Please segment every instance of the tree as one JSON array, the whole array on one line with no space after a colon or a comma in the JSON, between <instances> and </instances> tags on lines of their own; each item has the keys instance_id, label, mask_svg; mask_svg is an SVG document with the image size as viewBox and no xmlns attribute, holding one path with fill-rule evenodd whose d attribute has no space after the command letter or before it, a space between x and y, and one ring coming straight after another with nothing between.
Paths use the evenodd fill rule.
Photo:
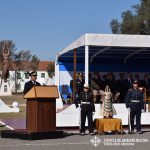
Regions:
<instances>
[{"instance_id":1,"label":"tree","mask_svg":"<svg viewBox=\"0 0 150 150\"><path fill-rule=\"evenodd\" d=\"M50 78L52 78L54 74L55 70L54 62L52 62L48 64L47 69L48 74Z\"/></svg>"},{"instance_id":2,"label":"tree","mask_svg":"<svg viewBox=\"0 0 150 150\"><path fill-rule=\"evenodd\" d=\"M113 19L110 24L110 25L112 32L112 33L119 34L117 33L128 34L143 34L150 35L150 4L150 0L141 0L141 3L136 5L132 6L132 10L129 10L122 12L121 17L122 19L119 23L118 19Z\"/></svg>"},{"instance_id":3,"label":"tree","mask_svg":"<svg viewBox=\"0 0 150 150\"><path fill-rule=\"evenodd\" d=\"M7 43L9 48L10 54L10 58L9 56L10 61L14 59L14 55L16 50L16 44L11 40L3 40L1 41L0 42L0 71L2 68L2 64L3 60L2 51L5 43ZM11 66L10 65L10 67L11 67Z\"/></svg>"},{"instance_id":4,"label":"tree","mask_svg":"<svg viewBox=\"0 0 150 150\"><path fill-rule=\"evenodd\" d=\"M120 24L118 20L119 19L113 19L110 24L112 28L112 32L118 34L120 33Z\"/></svg>"},{"instance_id":5,"label":"tree","mask_svg":"<svg viewBox=\"0 0 150 150\"><path fill-rule=\"evenodd\" d=\"M37 70L38 69L38 65L40 61L40 59L35 55L33 55L31 61L31 70Z\"/></svg>"},{"instance_id":6,"label":"tree","mask_svg":"<svg viewBox=\"0 0 150 150\"><path fill-rule=\"evenodd\" d=\"M20 84L20 83L24 75L23 73L23 76L21 78L21 80L20 79L19 83L18 82L17 74L22 70L27 72L28 71L30 67L30 63L29 62L31 59L31 51L27 50L22 50L14 54L14 57L12 65L13 63L14 65L13 70L15 70L15 93L17 93L17 84L18 84Z\"/></svg>"},{"instance_id":7,"label":"tree","mask_svg":"<svg viewBox=\"0 0 150 150\"><path fill-rule=\"evenodd\" d=\"M28 71L30 66L29 62L31 61L31 56L32 56L30 51L28 50L22 50L18 52L16 52L17 48L16 49L16 44L11 40L3 40L1 41L0 42L0 68L2 71L2 66L3 58L2 51L4 47L5 43L7 43L10 53L9 62L10 62L9 65L9 69L14 70L15 72L15 79L14 77L15 83L15 90L17 90L17 87L16 89L18 81L16 75L17 77L17 72L23 70Z\"/></svg>"},{"instance_id":8,"label":"tree","mask_svg":"<svg viewBox=\"0 0 150 150\"><path fill-rule=\"evenodd\" d=\"M22 50L20 51L14 55L15 70L18 71L16 70L21 71L21 70L28 71L30 69L30 65L29 61L30 61L32 56L31 51L27 50Z\"/></svg>"},{"instance_id":9,"label":"tree","mask_svg":"<svg viewBox=\"0 0 150 150\"><path fill-rule=\"evenodd\" d=\"M17 50L16 45L12 40L3 40L1 41L0 42L0 68L1 70L3 60L2 51L5 43L7 43L10 51L10 55L9 59L11 63L10 64L10 68L17 71L23 70L26 71L33 70L37 70L38 65L40 60L36 55L32 55L30 50L25 50L15 51Z\"/></svg>"},{"instance_id":10,"label":"tree","mask_svg":"<svg viewBox=\"0 0 150 150\"><path fill-rule=\"evenodd\" d=\"M9 44L8 45L8 46L10 53L9 62L10 60L10 66L9 64L10 69L15 71L15 79L14 77L15 83L15 90L17 93L17 84L21 84L20 83L21 82L24 75L23 73L23 75L20 79L20 81L18 82L17 74L21 71L25 71L25 73L27 73L31 70L36 70L38 69L38 65L40 60L36 55L32 55L30 50L25 50L15 51L17 50L16 45L12 40L3 40L1 41L0 42L0 70L2 70L2 66L3 58L2 51L5 43Z\"/></svg>"}]
</instances>

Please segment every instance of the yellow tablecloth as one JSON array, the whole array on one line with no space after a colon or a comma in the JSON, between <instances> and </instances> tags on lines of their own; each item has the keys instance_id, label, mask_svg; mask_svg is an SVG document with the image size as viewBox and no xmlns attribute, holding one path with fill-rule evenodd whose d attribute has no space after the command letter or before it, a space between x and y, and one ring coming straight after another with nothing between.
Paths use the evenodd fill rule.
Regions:
<instances>
[{"instance_id":1,"label":"yellow tablecloth","mask_svg":"<svg viewBox=\"0 0 150 150\"><path fill-rule=\"evenodd\" d=\"M109 119L105 118L101 118L103 119L95 119L95 125L97 126L95 126L97 130L98 133L112 131L122 131L122 120L121 119L113 118L107 118Z\"/></svg>"}]
</instances>

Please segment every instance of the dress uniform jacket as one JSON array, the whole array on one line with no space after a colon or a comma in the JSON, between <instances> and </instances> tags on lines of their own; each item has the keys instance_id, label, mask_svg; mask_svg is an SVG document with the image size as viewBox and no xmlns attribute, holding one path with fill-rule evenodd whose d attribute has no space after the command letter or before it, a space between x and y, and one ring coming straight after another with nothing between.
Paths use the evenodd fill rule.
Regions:
<instances>
[{"instance_id":1,"label":"dress uniform jacket","mask_svg":"<svg viewBox=\"0 0 150 150\"><path fill-rule=\"evenodd\" d=\"M24 93L25 94L34 86L40 86L40 83L36 81L31 81L31 80L25 83L23 94Z\"/></svg>"},{"instance_id":2,"label":"dress uniform jacket","mask_svg":"<svg viewBox=\"0 0 150 150\"><path fill-rule=\"evenodd\" d=\"M136 90L137 89L130 89L127 94L126 101L126 107L132 109L130 110L135 109L135 110L138 109L139 110L144 109L143 93L138 89Z\"/></svg>"},{"instance_id":3,"label":"dress uniform jacket","mask_svg":"<svg viewBox=\"0 0 150 150\"><path fill-rule=\"evenodd\" d=\"M80 94L75 101L76 108L77 106L78 108L80 103L81 104L80 107L81 105L81 110L84 111L93 111L94 113L95 109L93 98L93 94L90 92L85 93L87 92L81 92Z\"/></svg>"}]
</instances>

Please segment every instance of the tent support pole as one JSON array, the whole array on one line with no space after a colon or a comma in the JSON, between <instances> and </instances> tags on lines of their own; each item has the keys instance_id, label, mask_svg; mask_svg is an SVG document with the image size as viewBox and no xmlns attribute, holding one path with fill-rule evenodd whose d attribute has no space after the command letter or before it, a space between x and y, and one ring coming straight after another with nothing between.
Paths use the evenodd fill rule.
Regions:
<instances>
[{"instance_id":1,"label":"tent support pole","mask_svg":"<svg viewBox=\"0 0 150 150\"><path fill-rule=\"evenodd\" d=\"M55 63L55 85L57 85L59 90L59 84L60 84L59 81L59 63L58 65L56 60Z\"/></svg>"},{"instance_id":2,"label":"tent support pole","mask_svg":"<svg viewBox=\"0 0 150 150\"><path fill-rule=\"evenodd\" d=\"M89 71L89 47L87 44L85 47L85 84L88 85L89 85L89 75L88 77Z\"/></svg>"},{"instance_id":3,"label":"tent support pole","mask_svg":"<svg viewBox=\"0 0 150 150\"><path fill-rule=\"evenodd\" d=\"M76 96L76 70L77 60L77 56L76 51L78 50L74 49L74 72L73 85L73 91L72 100L72 104L75 100Z\"/></svg>"}]
</instances>

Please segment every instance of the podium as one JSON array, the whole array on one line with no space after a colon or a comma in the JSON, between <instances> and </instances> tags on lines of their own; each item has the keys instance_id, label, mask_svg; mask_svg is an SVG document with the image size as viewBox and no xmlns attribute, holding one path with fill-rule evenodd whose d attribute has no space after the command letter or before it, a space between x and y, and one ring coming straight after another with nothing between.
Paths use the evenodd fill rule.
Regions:
<instances>
[{"instance_id":1,"label":"podium","mask_svg":"<svg viewBox=\"0 0 150 150\"><path fill-rule=\"evenodd\" d=\"M26 123L27 131L30 132L51 132L56 130L56 98L58 98L58 92L57 87L49 87L43 86L45 87L38 86L33 87L24 97L27 101L26 119Z\"/></svg>"},{"instance_id":2,"label":"podium","mask_svg":"<svg viewBox=\"0 0 150 150\"><path fill-rule=\"evenodd\" d=\"M24 95L24 99L27 99L26 116L26 130L24 131L14 130L16 131L2 131L1 133L1 137L4 138L15 138L13 137L24 139L40 139L55 138L62 137L63 135L63 131L56 131L56 98L60 97L59 96L57 86L34 86L33 88Z\"/></svg>"}]
</instances>

